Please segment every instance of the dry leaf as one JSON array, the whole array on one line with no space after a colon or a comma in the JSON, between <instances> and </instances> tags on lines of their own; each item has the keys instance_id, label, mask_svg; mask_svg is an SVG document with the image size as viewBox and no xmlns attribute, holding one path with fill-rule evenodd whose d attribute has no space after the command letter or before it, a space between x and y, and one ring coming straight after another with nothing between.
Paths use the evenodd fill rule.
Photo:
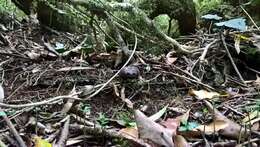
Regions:
<instances>
[{"instance_id":1,"label":"dry leaf","mask_svg":"<svg viewBox=\"0 0 260 147\"><path fill-rule=\"evenodd\" d=\"M181 123L186 124L188 120L189 116L190 108L187 112L180 116L179 116L175 118L181 122Z\"/></svg>"},{"instance_id":2,"label":"dry leaf","mask_svg":"<svg viewBox=\"0 0 260 147\"><path fill-rule=\"evenodd\" d=\"M164 115L166 111L168 106L165 106L165 107L161 109L161 110L149 117L150 120L155 121L162 117L163 115L163 113Z\"/></svg>"},{"instance_id":3,"label":"dry leaf","mask_svg":"<svg viewBox=\"0 0 260 147\"><path fill-rule=\"evenodd\" d=\"M235 39L235 45L234 45L236 50L239 55L240 51L240 37L235 37L234 41Z\"/></svg>"},{"instance_id":4,"label":"dry leaf","mask_svg":"<svg viewBox=\"0 0 260 147\"><path fill-rule=\"evenodd\" d=\"M138 129L138 132L140 136L140 138L150 140L159 145L162 145L168 147L172 147L174 146L172 138L173 137L173 133L171 130L167 129L160 125L156 123L151 120L140 111L139 110L135 110L135 117Z\"/></svg>"},{"instance_id":5,"label":"dry leaf","mask_svg":"<svg viewBox=\"0 0 260 147\"><path fill-rule=\"evenodd\" d=\"M189 92L190 95L193 96L197 96L197 98L201 100L206 99L212 99L212 98L220 96L220 94L216 92L210 92L203 90L196 91L196 90L191 89Z\"/></svg>"},{"instance_id":6,"label":"dry leaf","mask_svg":"<svg viewBox=\"0 0 260 147\"><path fill-rule=\"evenodd\" d=\"M163 121L160 123L168 129L172 130L174 135L176 134L176 131L177 129L180 125L180 120L176 119L169 118L165 121Z\"/></svg>"},{"instance_id":7,"label":"dry leaf","mask_svg":"<svg viewBox=\"0 0 260 147\"><path fill-rule=\"evenodd\" d=\"M177 57L173 57L173 55L177 52L173 51L171 52L169 52L166 56L166 63L169 65L173 64L178 58Z\"/></svg>"},{"instance_id":8,"label":"dry leaf","mask_svg":"<svg viewBox=\"0 0 260 147\"><path fill-rule=\"evenodd\" d=\"M217 120L207 125L201 125L195 129L201 130L199 131L203 132L204 132L204 133L209 135L210 134L214 134L212 133L217 132L221 130L221 129L225 129L228 125L228 123L226 121L222 120Z\"/></svg>"},{"instance_id":9,"label":"dry leaf","mask_svg":"<svg viewBox=\"0 0 260 147\"><path fill-rule=\"evenodd\" d=\"M223 136L235 139L239 139L240 135L242 137L241 139L247 138L249 130L247 130L243 127L233 121L229 119L212 106L212 104L205 100L204 102L205 102L208 107L209 110L213 113L215 118L214 117L215 125L217 121L218 123L222 122L220 126L219 124L219 127L224 127L223 129L218 130L218 133ZM225 127L224 126L227 124L227 126Z\"/></svg>"},{"instance_id":10,"label":"dry leaf","mask_svg":"<svg viewBox=\"0 0 260 147\"><path fill-rule=\"evenodd\" d=\"M180 125L181 123L186 124L187 124L188 118L189 118L189 114L190 110L189 109L186 113L173 119L172 118L168 118L166 121L162 121L161 124L167 128L173 131L173 134L176 135L177 129Z\"/></svg>"},{"instance_id":11,"label":"dry leaf","mask_svg":"<svg viewBox=\"0 0 260 147\"><path fill-rule=\"evenodd\" d=\"M123 134L136 139L138 138L138 133L137 128L132 128L134 127L130 128L124 128L119 131L120 134Z\"/></svg>"},{"instance_id":12,"label":"dry leaf","mask_svg":"<svg viewBox=\"0 0 260 147\"><path fill-rule=\"evenodd\" d=\"M254 118L259 117L260 117L260 112L258 111L254 111L252 112L241 121L244 123L248 123L254 119Z\"/></svg>"},{"instance_id":13,"label":"dry leaf","mask_svg":"<svg viewBox=\"0 0 260 147\"><path fill-rule=\"evenodd\" d=\"M190 147L190 146L184 137L180 135L176 135L175 137L174 135L174 141L175 147Z\"/></svg>"}]
</instances>

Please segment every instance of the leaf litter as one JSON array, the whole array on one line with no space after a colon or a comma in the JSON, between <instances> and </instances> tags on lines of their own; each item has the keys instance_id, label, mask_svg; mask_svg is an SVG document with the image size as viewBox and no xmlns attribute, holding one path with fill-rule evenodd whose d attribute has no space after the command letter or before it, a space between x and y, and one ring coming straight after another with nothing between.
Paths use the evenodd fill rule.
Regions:
<instances>
[{"instance_id":1,"label":"leaf litter","mask_svg":"<svg viewBox=\"0 0 260 147\"><path fill-rule=\"evenodd\" d=\"M174 52L169 52L161 58L149 56L142 52L138 52L138 56L131 65L138 69L138 76L132 79L117 77L97 95L86 100L82 100L96 91L119 70L113 65L118 58L117 53L113 52L109 53L99 52L87 56L82 60L83 55L79 52L68 52L60 57L60 53L51 53L50 48L79 48L74 42L81 42L85 37L77 34L77 40L72 41L73 35L65 38L52 34L48 37L57 39L55 40L49 39L47 48L43 42L33 40L29 33L26 41L18 35L24 34L22 30L8 32L3 34L13 41L13 46L17 47L15 51L5 45L1 45L0 59L2 83L0 89L1 109L0 114L1 118L0 131L7 134L0 137L0 142L8 142L7 137L26 143L26 146L65 146L73 146L86 144L90 146L103 146L107 144L123 144L127 142L133 146L159 146L176 147L229 145L236 146L259 145L260 128L259 109L260 105L259 96L259 74L255 69L238 67L246 81L254 81L244 85L239 79L238 75L233 71L223 47L218 43L207 46L212 40L219 39L211 37L202 45L210 48L203 58L205 62L197 62L201 54L179 56ZM242 54L242 50L247 44L241 39L233 38L230 44L234 47L234 52ZM259 35L253 34L251 38L254 47L259 48L258 42ZM39 31L34 37L41 41L41 35ZM133 73L133 71L126 71L126 73ZM125 123L118 123L122 119ZM197 36L203 36L198 32ZM220 72L224 77L219 76Z\"/></svg>"}]
</instances>

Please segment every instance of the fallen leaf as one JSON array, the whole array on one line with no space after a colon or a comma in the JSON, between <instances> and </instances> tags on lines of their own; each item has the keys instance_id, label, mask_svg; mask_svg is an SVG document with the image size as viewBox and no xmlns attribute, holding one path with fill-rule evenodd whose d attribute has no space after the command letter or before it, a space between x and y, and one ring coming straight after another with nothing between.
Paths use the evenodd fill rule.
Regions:
<instances>
[{"instance_id":1,"label":"fallen leaf","mask_svg":"<svg viewBox=\"0 0 260 147\"><path fill-rule=\"evenodd\" d=\"M127 135L133 138L137 138L136 139L138 138L138 133L137 128L130 127L132 128L124 128L119 131L120 135L121 134Z\"/></svg>"},{"instance_id":2,"label":"fallen leaf","mask_svg":"<svg viewBox=\"0 0 260 147\"><path fill-rule=\"evenodd\" d=\"M174 51L169 52L166 56L166 63L169 65L173 64L178 58L173 56L175 55L173 54L177 53Z\"/></svg>"},{"instance_id":3,"label":"fallen leaf","mask_svg":"<svg viewBox=\"0 0 260 147\"><path fill-rule=\"evenodd\" d=\"M196 90L191 89L189 92L189 93L191 96L195 96L199 99L201 100L206 99L211 99L215 97L219 97L221 95L219 93L215 92L210 92L203 90L196 91Z\"/></svg>"},{"instance_id":4,"label":"fallen leaf","mask_svg":"<svg viewBox=\"0 0 260 147\"><path fill-rule=\"evenodd\" d=\"M254 111L250 113L249 114L249 115L245 117L242 121L244 123L248 123L254 119L254 118L259 117L260 117L260 112L258 111Z\"/></svg>"},{"instance_id":5,"label":"fallen leaf","mask_svg":"<svg viewBox=\"0 0 260 147\"><path fill-rule=\"evenodd\" d=\"M35 143L35 147L52 147L52 144L51 144L47 141L43 139L39 138L41 137L36 136L35 138L34 136Z\"/></svg>"},{"instance_id":6,"label":"fallen leaf","mask_svg":"<svg viewBox=\"0 0 260 147\"><path fill-rule=\"evenodd\" d=\"M162 121L161 124L167 128L173 131L173 134L177 134L176 133L177 128L180 126L180 120L169 118L165 121Z\"/></svg>"},{"instance_id":7,"label":"fallen leaf","mask_svg":"<svg viewBox=\"0 0 260 147\"><path fill-rule=\"evenodd\" d=\"M179 116L175 118L169 118L165 121L162 121L161 124L167 128L173 131L174 136L175 135L178 127L182 124L180 123L185 124L187 124L189 116L189 114L190 110L187 111L187 112L182 115Z\"/></svg>"},{"instance_id":8,"label":"fallen leaf","mask_svg":"<svg viewBox=\"0 0 260 147\"><path fill-rule=\"evenodd\" d=\"M217 120L207 125L201 125L194 129L197 130L197 129L201 131L201 132L205 132L204 133L209 135L215 133L213 132L217 132L221 130L221 129L225 129L228 125L228 123L226 121L222 120Z\"/></svg>"},{"instance_id":9,"label":"fallen leaf","mask_svg":"<svg viewBox=\"0 0 260 147\"><path fill-rule=\"evenodd\" d=\"M183 124L187 124L189 116L190 110L190 108L187 112L180 116L176 117L177 120L181 120L179 121Z\"/></svg>"},{"instance_id":10,"label":"fallen leaf","mask_svg":"<svg viewBox=\"0 0 260 147\"><path fill-rule=\"evenodd\" d=\"M174 135L174 143L175 147L190 147L190 146L184 137L180 135L176 135L175 137Z\"/></svg>"},{"instance_id":11,"label":"fallen leaf","mask_svg":"<svg viewBox=\"0 0 260 147\"><path fill-rule=\"evenodd\" d=\"M240 37L236 37L234 38L235 44L234 45L236 50L239 55L240 51Z\"/></svg>"},{"instance_id":12,"label":"fallen leaf","mask_svg":"<svg viewBox=\"0 0 260 147\"><path fill-rule=\"evenodd\" d=\"M165 113L167 109L168 106L165 106L165 107L161 109L161 110L149 117L150 120L155 121L162 117Z\"/></svg>"},{"instance_id":13,"label":"fallen leaf","mask_svg":"<svg viewBox=\"0 0 260 147\"><path fill-rule=\"evenodd\" d=\"M151 120L140 111L139 110L135 110L135 118L137 125L138 128L138 132L140 136L140 138L145 139L147 139L154 142L154 143L168 147L172 147L174 146L172 138L173 136L173 132L170 130L156 123Z\"/></svg>"},{"instance_id":14,"label":"fallen leaf","mask_svg":"<svg viewBox=\"0 0 260 147\"><path fill-rule=\"evenodd\" d=\"M217 124L218 124L218 133L223 136L235 139L239 139L241 136L241 139L245 139L248 135L249 130L247 130L243 127L240 125L229 119L216 109L215 109L211 103L205 100L204 101L209 109L213 114L214 112L214 123ZM219 128L224 127L221 129Z\"/></svg>"}]
</instances>

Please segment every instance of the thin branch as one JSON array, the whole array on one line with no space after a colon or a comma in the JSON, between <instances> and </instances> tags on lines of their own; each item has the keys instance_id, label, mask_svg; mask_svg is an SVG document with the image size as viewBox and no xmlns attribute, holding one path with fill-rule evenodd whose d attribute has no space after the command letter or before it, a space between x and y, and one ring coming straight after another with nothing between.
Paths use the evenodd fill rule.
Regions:
<instances>
[{"instance_id":1,"label":"thin branch","mask_svg":"<svg viewBox=\"0 0 260 147\"><path fill-rule=\"evenodd\" d=\"M120 73L122 69L126 67L126 66L130 61L135 53L137 46L137 38L135 35L135 43L134 48L131 54L128 59L122 67L110 78L107 82L102 85L102 87L101 87L96 91L92 94L90 95L86 98L83 100L87 100L95 96L105 88L116 76Z\"/></svg>"},{"instance_id":2,"label":"thin branch","mask_svg":"<svg viewBox=\"0 0 260 147\"><path fill-rule=\"evenodd\" d=\"M66 145L66 140L68 139L69 129L70 120L70 116L68 116L61 132L60 138L58 142L55 146L60 147L65 147Z\"/></svg>"},{"instance_id":3,"label":"thin branch","mask_svg":"<svg viewBox=\"0 0 260 147\"><path fill-rule=\"evenodd\" d=\"M252 18L249 14L243 7L244 6L240 6L241 8L244 12L249 18L250 20L257 29L259 32L260 30L260 29Z\"/></svg>"},{"instance_id":4,"label":"thin branch","mask_svg":"<svg viewBox=\"0 0 260 147\"><path fill-rule=\"evenodd\" d=\"M79 98L76 98L72 95L65 95L63 96L59 96L51 98L47 100L45 100L38 102L33 103L21 104L10 104L0 103L0 107L9 108L18 108L31 107L38 106L42 105L51 104L56 101L57 104L58 100L65 99L70 99L79 100L83 100Z\"/></svg>"},{"instance_id":5,"label":"thin branch","mask_svg":"<svg viewBox=\"0 0 260 147\"><path fill-rule=\"evenodd\" d=\"M230 52L229 51L225 41L225 36L224 38L223 34L221 34L221 37L223 45L227 53L232 65L233 65L233 69L234 68L236 72L243 84L245 84L245 82L236 65L232 57Z\"/></svg>"},{"instance_id":6,"label":"thin branch","mask_svg":"<svg viewBox=\"0 0 260 147\"><path fill-rule=\"evenodd\" d=\"M204 61L207 53L210 47L219 41L220 40L216 39L210 43L205 47L203 52L201 56L200 57L200 61Z\"/></svg>"},{"instance_id":7,"label":"thin branch","mask_svg":"<svg viewBox=\"0 0 260 147\"><path fill-rule=\"evenodd\" d=\"M16 139L19 144L20 147L28 147L26 145L19 134L10 120L7 116L8 115L2 115L3 118L10 130ZM4 112L0 107L0 113L1 111Z\"/></svg>"}]
</instances>

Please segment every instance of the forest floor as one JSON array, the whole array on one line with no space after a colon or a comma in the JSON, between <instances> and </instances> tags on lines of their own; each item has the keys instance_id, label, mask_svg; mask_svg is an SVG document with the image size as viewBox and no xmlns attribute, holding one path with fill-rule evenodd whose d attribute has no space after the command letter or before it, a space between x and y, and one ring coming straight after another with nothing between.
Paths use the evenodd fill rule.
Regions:
<instances>
[{"instance_id":1,"label":"forest floor","mask_svg":"<svg viewBox=\"0 0 260 147\"><path fill-rule=\"evenodd\" d=\"M137 78L122 78L122 75L117 76L103 88L102 86L121 68L114 68L114 64L117 58L116 52L107 53L98 51L84 56L81 52L66 52L67 54L57 52L54 48L76 48L84 40L84 36L80 34L71 34L41 29L37 26L25 25L17 30L5 32L0 32L0 61L2 86L4 90L4 98L0 106L28 146L39 143L46 144L51 143L60 144L60 138L65 137L67 146L130 146L124 139L136 145L156 146L153 144L145 142L136 136L135 129L136 123L145 127L151 126L155 128L147 131L156 137L156 124L160 123L170 130L172 123L179 126L172 130L177 136L185 139L180 141L175 135L174 142L182 145L199 146L260 146L259 111L260 107L259 92L260 79L256 75L260 73L237 58L230 58L226 53L223 43L217 34L207 35L198 33L190 36L183 36L182 43L191 44L204 50L210 48L205 59L200 60L202 51L191 55L179 55L172 52L165 55L157 56L149 55L139 50L135 54L130 66L137 67L140 72ZM13 130L5 123L6 119L0 118L0 139L7 144L17 145ZM147 116L154 116L157 123L148 122L141 122L136 118L140 112L136 110L140 110ZM226 40L229 48L235 50L234 42ZM151 136L138 132L140 136L149 140ZM99 89L102 90L93 97L88 97ZM237 73L231 62L235 61L238 70ZM205 47L216 39L215 45ZM125 129L132 126L132 130ZM238 73L244 78L239 78ZM177 119L178 115L182 119ZM32 138L37 138L34 142Z\"/></svg>"}]
</instances>

